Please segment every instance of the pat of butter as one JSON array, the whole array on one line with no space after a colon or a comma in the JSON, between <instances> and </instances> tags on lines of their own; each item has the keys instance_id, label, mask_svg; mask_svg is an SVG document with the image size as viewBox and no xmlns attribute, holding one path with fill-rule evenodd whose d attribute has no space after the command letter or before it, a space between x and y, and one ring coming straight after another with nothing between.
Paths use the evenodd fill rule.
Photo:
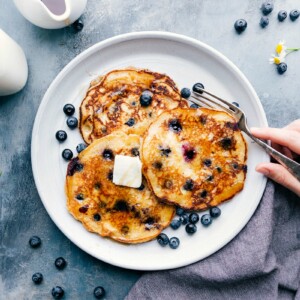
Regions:
<instances>
[{"instance_id":1,"label":"pat of butter","mask_svg":"<svg viewBox=\"0 0 300 300\"><path fill-rule=\"evenodd\" d=\"M142 183L142 164L138 156L134 157L133 157L121 155L116 155L114 160L113 179L113 183L117 185L119 185L136 188L140 187Z\"/></svg>"}]
</instances>

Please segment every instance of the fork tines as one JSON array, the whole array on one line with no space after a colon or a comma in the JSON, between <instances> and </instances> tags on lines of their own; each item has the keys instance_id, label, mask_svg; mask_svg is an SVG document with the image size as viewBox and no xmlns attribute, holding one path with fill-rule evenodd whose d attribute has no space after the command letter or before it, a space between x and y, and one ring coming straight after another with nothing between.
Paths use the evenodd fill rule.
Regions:
<instances>
[{"instance_id":1,"label":"fork tines","mask_svg":"<svg viewBox=\"0 0 300 300\"><path fill-rule=\"evenodd\" d=\"M210 108L221 109L231 114L237 113L239 110L236 106L203 89L201 89L201 91L197 92L193 91L193 94L190 96L189 100L194 103L198 105L208 107Z\"/></svg>"}]
</instances>

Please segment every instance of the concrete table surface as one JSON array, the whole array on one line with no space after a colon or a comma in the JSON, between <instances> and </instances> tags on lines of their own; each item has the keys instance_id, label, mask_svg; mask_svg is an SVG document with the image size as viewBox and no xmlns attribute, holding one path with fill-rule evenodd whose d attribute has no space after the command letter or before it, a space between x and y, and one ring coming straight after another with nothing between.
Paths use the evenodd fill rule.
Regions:
<instances>
[{"instance_id":1,"label":"concrete table surface","mask_svg":"<svg viewBox=\"0 0 300 300\"><path fill-rule=\"evenodd\" d=\"M269 65L268 59L278 41L284 39L289 47L300 47L300 19L294 22L287 19L282 23L277 22L277 12L281 9L289 10L300 7L298 0L275 1L275 8L270 17L270 25L262 30L259 25L261 14L260 8L261 0L236 0L226 1L220 0L150 1L128 0L89 0L83 16L84 26L82 32L76 33L70 27L59 30L44 30L33 25L23 18L16 9L12 1L0 0L0 27L19 43L25 51L29 66L29 74L28 83L22 91L14 95L0 98L0 223L0 299L52 299L50 291L53 286L60 285L65 288L65 299L93 299L93 288L99 285L103 286L107 292L106 299L123 299L142 272L126 270L104 263L83 252L63 235L47 214L37 192L32 173L30 155L31 132L35 116L42 98L48 86L63 67L81 52L96 43L110 37L127 32L150 30L169 31L193 37L214 47L234 62L252 83L264 107L270 126L283 126L291 121L300 117L299 103L300 93L300 51L287 56L288 70L284 75L277 74L275 66ZM241 35L236 34L233 28L234 21L239 18L245 18L248 22L248 29ZM68 262L67 269L58 272L54 266L54 259L62 255ZM34 250L29 247L28 240L33 234L42 238L42 246L38 249ZM31 280L32 274L39 271L44 274L44 282L39 286L35 286Z\"/></svg>"}]
</instances>

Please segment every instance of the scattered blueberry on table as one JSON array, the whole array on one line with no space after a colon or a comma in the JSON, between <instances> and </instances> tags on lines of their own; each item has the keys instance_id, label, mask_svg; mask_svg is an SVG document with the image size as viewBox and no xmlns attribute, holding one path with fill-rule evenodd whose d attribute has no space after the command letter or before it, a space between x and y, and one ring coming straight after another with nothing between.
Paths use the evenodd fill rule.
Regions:
<instances>
[{"instance_id":1,"label":"scattered blueberry on table","mask_svg":"<svg viewBox=\"0 0 300 300\"><path fill-rule=\"evenodd\" d=\"M83 143L81 143L77 145L76 148L77 153L79 153L83 151L83 150L87 148L87 145Z\"/></svg>"},{"instance_id":2,"label":"scattered blueberry on table","mask_svg":"<svg viewBox=\"0 0 300 300\"><path fill-rule=\"evenodd\" d=\"M262 16L260 20L260 26L263 28L267 27L269 24L269 18L265 16Z\"/></svg>"},{"instance_id":3,"label":"scattered blueberry on table","mask_svg":"<svg viewBox=\"0 0 300 300\"><path fill-rule=\"evenodd\" d=\"M67 138L67 133L63 130L59 130L57 131L55 136L58 141L61 142L65 141Z\"/></svg>"},{"instance_id":4,"label":"scattered blueberry on table","mask_svg":"<svg viewBox=\"0 0 300 300\"><path fill-rule=\"evenodd\" d=\"M37 272L38 273L34 273L32 276L32 281L36 284L41 284L41 283L43 280L43 275L41 273Z\"/></svg>"},{"instance_id":5,"label":"scattered blueberry on table","mask_svg":"<svg viewBox=\"0 0 300 300\"><path fill-rule=\"evenodd\" d=\"M83 29L84 25L84 24L81 18L77 19L72 25L73 29L77 32L81 31Z\"/></svg>"},{"instance_id":6,"label":"scattered blueberry on table","mask_svg":"<svg viewBox=\"0 0 300 300\"><path fill-rule=\"evenodd\" d=\"M247 21L244 19L239 19L235 21L234 26L235 29L237 33L241 33L246 30L247 26Z\"/></svg>"},{"instance_id":7,"label":"scattered blueberry on table","mask_svg":"<svg viewBox=\"0 0 300 300\"><path fill-rule=\"evenodd\" d=\"M54 287L52 289L52 295L54 299L61 299L64 295L64 289L63 291L62 287L58 286Z\"/></svg>"},{"instance_id":8,"label":"scattered blueberry on table","mask_svg":"<svg viewBox=\"0 0 300 300\"><path fill-rule=\"evenodd\" d=\"M265 2L262 5L261 9L263 14L266 15L270 14L273 11L274 7L273 3L269 1Z\"/></svg>"},{"instance_id":9,"label":"scattered blueberry on table","mask_svg":"<svg viewBox=\"0 0 300 300\"><path fill-rule=\"evenodd\" d=\"M190 89L188 88L182 88L181 93L181 97L187 99L190 97L191 93Z\"/></svg>"},{"instance_id":10,"label":"scattered blueberry on table","mask_svg":"<svg viewBox=\"0 0 300 300\"><path fill-rule=\"evenodd\" d=\"M62 157L66 160L71 160L73 156L73 152L69 149L64 149L62 153Z\"/></svg>"},{"instance_id":11,"label":"scattered blueberry on table","mask_svg":"<svg viewBox=\"0 0 300 300\"><path fill-rule=\"evenodd\" d=\"M104 288L101 286L97 286L94 290L94 295L96 299L101 299L105 296L105 292L106 293Z\"/></svg>"},{"instance_id":12,"label":"scattered blueberry on table","mask_svg":"<svg viewBox=\"0 0 300 300\"><path fill-rule=\"evenodd\" d=\"M32 236L29 240L29 244L32 248L36 248L40 246L41 244L41 239L37 236Z\"/></svg>"},{"instance_id":13,"label":"scattered blueberry on table","mask_svg":"<svg viewBox=\"0 0 300 300\"><path fill-rule=\"evenodd\" d=\"M64 113L68 116L72 116L73 115L75 111L75 107L71 104L65 104L63 108Z\"/></svg>"},{"instance_id":14,"label":"scattered blueberry on table","mask_svg":"<svg viewBox=\"0 0 300 300\"><path fill-rule=\"evenodd\" d=\"M280 75L281 75L287 71L287 64L283 62L277 65L277 70Z\"/></svg>"},{"instance_id":15,"label":"scattered blueberry on table","mask_svg":"<svg viewBox=\"0 0 300 300\"><path fill-rule=\"evenodd\" d=\"M65 259L62 257L58 257L55 261L55 265L58 270L62 270L66 267L67 263Z\"/></svg>"},{"instance_id":16,"label":"scattered blueberry on table","mask_svg":"<svg viewBox=\"0 0 300 300\"><path fill-rule=\"evenodd\" d=\"M66 122L67 126L71 129L75 129L77 127L78 123L78 119L75 117L72 116L68 117Z\"/></svg>"},{"instance_id":17,"label":"scattered blueberry on table","mask_svg":"<svg viewBox=\"0 0 300 300\"><path fill-rule=\"evenodd\" d=\"M212 219L210 215L208 214L204 214L203 216L202 214L201 221L202 225L204 226L208 226L212 223Z\"/></svg>"},{"instance_id":18,"label":"scattered blueberry on table","mask_svg":"<svg viewBox=\"0 0 300 300\"><path fill-rule=\"evenodd\" d=\"M147 91L143 91L140 97L140 103L142 107L149 107L147 106L151 105L152 101L152 94L151 92L146 90Z\"/></svg>"},{"instance_id":19,"label":"scattered blueberry on table","mask_svg":"<svg viewBox=\"0 0 300 300\"><path fill-rule=\"evenodd\" d=\"M296 9L295 9L291 11L289 15L292 22L293 21L294 21L299 18L300 14L300 11Z\"/></svg>"},{"instance_id":20,"label":"scattered blueberry on table","mask_svg":"<svg viewBox=\"0 0 300 300\"><path fill-rule=\"evenodd\" d=\"M196 225L192 223L188 223L185 228L186 232L191 235L195 233L197 231L197 227Z\"/></svg>"},{"instance_id":21,"label":"scattered blueberry on table","mask_svg":"<svg viewBox=\"0 0 300 300\"><path fill-rule=\"evenodd\" d=\"M182 223L180 218L175 218L171 221L170 225L172 229L176 230L181 226L181 222Z\"/></svg>"},{"instance_id":22,"label":"scattered blueberry on table","mask_svg":"<svg viewBox=\"0 0 300 300\"><path fill-rule=\"evenodd\" d=\"M283 10L280 10L278 13L278 19L281 23L282 22L287 18L287 11Z\"/></svg>"},{"instance_id":23,"label":"scattered blueberry on table","mask_svg":"<svg viewBox=\"0 0 300 300\"><path fill-rule=\"evenodd\" d=\"M172 237L171 239L170 237L169 244L170 248L172 249L176 249L178 248L180 244L180 240L176 237Z\"/></svg>"},{"instance_id":24,"label":"scattered blueberry on table","mask_svg":"<svg viewBox=\"0 0 300 300\"><path fill-rule=\"evenodd\" d=\"M201 83L195 83L193 86L192 90L195 92L202 94L204 92L201 90L205 88L203 84Z\"/></svg>"},{"instance_id":25,"label":"scattered blueberry on table","mask_svg":"<svg viewBox=\"0 0 300 300\"><path fill-rule=\"evenodd\" d=\"M221 215L221 211L219 207L215 206L217 207L211 207L209 211L212 218L216 218L220 216Z\"/></svg>"}]
</instances>

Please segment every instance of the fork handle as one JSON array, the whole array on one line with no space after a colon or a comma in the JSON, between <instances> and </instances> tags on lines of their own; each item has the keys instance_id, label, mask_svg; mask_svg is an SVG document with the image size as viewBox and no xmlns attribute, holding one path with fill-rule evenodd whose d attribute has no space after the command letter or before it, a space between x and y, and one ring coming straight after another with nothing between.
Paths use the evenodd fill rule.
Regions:
<instances>
[{"instance_id":1,"label":"fork handle","mask_svg":"<svg viewBox=\"0 0 300 300\"><path fill-rule=\"evenodd\" d=\"M300 181L300 164L289 158L284 155L270 146L266 143L250 134L249 137L258 144L271 156L277 161L281 164L295 177Z\"/></svg>"}]
</instances>

